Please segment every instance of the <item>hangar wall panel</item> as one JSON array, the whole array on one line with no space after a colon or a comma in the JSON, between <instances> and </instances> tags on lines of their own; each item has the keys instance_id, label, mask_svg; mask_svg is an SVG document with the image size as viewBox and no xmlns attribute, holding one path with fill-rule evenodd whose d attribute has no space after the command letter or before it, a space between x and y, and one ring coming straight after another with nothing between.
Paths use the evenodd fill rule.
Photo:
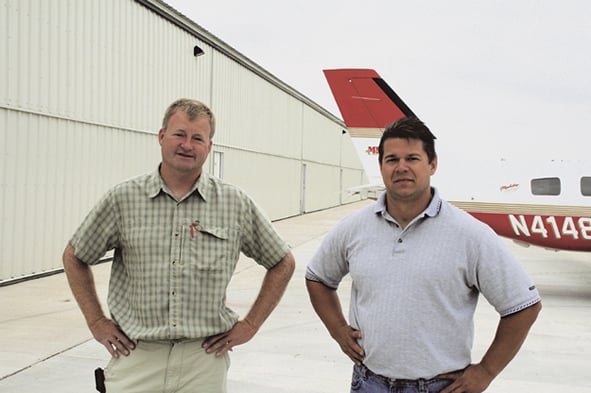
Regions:
<instances>
[{"instance_id":1,"label":"hangar wall panel","mask_svg":"<svg viewBox=\"0 0 591 393\"><path fill-rule=\"evenodd\" d=\"M303 139L303 160L308 163L307 169L312 171L306 180L307 184L305 200L306 211L312 211L317 208L323 208L316 203L331 203L336 192L339 203L347 203L360 200L360 195L352 196L347 194L345 190L354 186L367 183L368 181L362 168L360 168L358 154L353 145L350 136L342 125L331 121L317 112L306 108L304 112L304 121L305 125L302 131ZM320 176L321 180L328 183L320 184L314 183L316 176ZM328 176L334 176L329 182ZM328 186L332 189L323 189ZM336 186L336 190L331 188Z\"/></svg>"},{"instance_id":2,"label":"hangar wall panel","mask_svg":"<svg viewBox=\"0 0 591 393\"><path fill-rule=\"evenodd\" d=\"M303 130L303 159L311 161L333 165L339 165L341 161L343 140L342 128L317 112L312 110L304 110L304 117L305 127Z\"/></svg>"},{"instance_id":3,"label":"hangar wall panel","mask_svg":"<svg viewBox=\"0 0 591 393\"><path fill-rule=\"evenodd\" d=\"M213 66L213 87L212 106L219 115L218 127L219 131L215 138L215 142L224 145L240 147L286 157L299 158L301 154L302 114L303 103L254 73L241 66L232 59L216 54Z\"/></svg>"},{"instance_id":4,"label":"hangar wall panel","mask_svg":"<svg viewBox=\"0 0 591 393\"><path fill-rule=\"evenodd\" d=\"M323 209L329 206L335 206L339 205L341 196L340 184L340 172L339 168L331 165L326 165L315 163L306 163L306 184L304 200L305 200L305 212L310 212Z\"/></svg>"},{"instance_id":5,"label":"hangar wall panel","mask_svg":"<svg viewBox=\"0 0 591 393\"><path fill-rule=\"evenodd\" d=\"M0 187L1 196L0 211L0 240L0 279L29 275L52 270L61 267L61 253L67 241L93 205L115 183L145 172L147 167L155 170L160 155L155 135L115 129L22 112L0 109L0 124L4 130L18 130L18 132L3 132L0 141L0 155L2 159ZM126 165L122 165L121 157L127 157Z\"/></svg>"},{"instance_id":6,"label":"hangar wall panel","mask_svg":"<svg viewBox=\"0 0 591 393\"><path fill-rule=\"evenodd\" d=\"M264 207L265 213L274 219L284 218L300 214L299 208L300 204L300 161L286 158L280 158L262 153L228 148L220 149L215 147L213 148L225 152L223 179L228 182L237 185L243 189L256 201L258 205Z\"/></svg>"},{"instance_id":7,"label":"hangar wall panel","mask_svg":"<svg viewBox=\"0 0 591 393\"><path fill-rule=\"evenodd\" d=\"M222 178L243 188L260 204L272 220L335 206L355 199L343 198L342 187L358 185L362 169L355 152L341 133L342 122L220 40L158 0L0 0L0 22L6 39L0 40L0 279L0 285L20 278L60 270L63 247L88 211L107 190L122 180L155 170L160 158L157 135L165 107L179 97L197 98L210 105L216 114L218 126L213 150L221 153L217 163L210 157L204 166L210 173L221 169ZM197 45L204 51L202 56L194 56L193 49Z\"/></svg>"},{"instance_id":8,"label":"hangar wall panel","mask_svg":"<svg viewBox=\"0 0 591 393\"><path fill-rule=\"evenodd\" d=\"M9 106L74 119L133 129L158 131L164 108L179 96L199 96L208 102L210 94L211 68L206 59L193 56L194 44L211 51L209 46L190 35L180 31L177 27L133 1L110 0L90 1L5 0L5 6L1 8L3 27L8 32L6 40L1 40L2 65L0 97L1 102Z\"/></svg>"}]
</instances>

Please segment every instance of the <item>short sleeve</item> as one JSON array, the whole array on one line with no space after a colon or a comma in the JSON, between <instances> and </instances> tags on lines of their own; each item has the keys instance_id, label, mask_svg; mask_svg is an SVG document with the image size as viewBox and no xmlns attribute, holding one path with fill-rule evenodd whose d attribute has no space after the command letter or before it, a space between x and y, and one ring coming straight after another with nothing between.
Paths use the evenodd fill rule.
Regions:
<instances>
[{"instance_id":1,"label":"short sleeve","mask_svg":"<svg viewBox=\"0 0 591 393\"><path fill-rule=\"evenodd\" d=\"M119 233L118 224L119 220L114 197L114 191L112 190L97 203L85 218L72 237L69 243L74 247L76 257L85 263L92 265L98 263L100 259L108 251L118 247Z\"/></svg>"}]
</instances>

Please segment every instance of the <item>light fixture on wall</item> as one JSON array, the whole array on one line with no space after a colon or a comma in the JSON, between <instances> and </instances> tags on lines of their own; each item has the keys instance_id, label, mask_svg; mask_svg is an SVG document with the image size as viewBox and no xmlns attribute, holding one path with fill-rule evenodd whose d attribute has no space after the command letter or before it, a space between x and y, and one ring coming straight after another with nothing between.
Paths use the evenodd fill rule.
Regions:
<instances>
[{"instance_id":1,"label":"light fixture on wall","mask_svg":"<svg viewBox=\"0 0 591 393\"><path fill-rule=\"evenodd\" d=\"M199 46L195 45L194 48L193 53L195 57L196 57L200 56L204 54L204 52Z\"/></svg>"}]
</instances>

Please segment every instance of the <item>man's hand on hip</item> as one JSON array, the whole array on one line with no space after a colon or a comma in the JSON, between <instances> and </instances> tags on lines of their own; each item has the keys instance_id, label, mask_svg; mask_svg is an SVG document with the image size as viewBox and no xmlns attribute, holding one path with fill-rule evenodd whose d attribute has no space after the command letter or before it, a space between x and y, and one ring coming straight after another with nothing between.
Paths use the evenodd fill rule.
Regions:
<instances>
[{"instance_id":1,"label":"man's hand on hip","mask_svg":"<svg viewBox=\"0 0 591 393\"><path fill-rule=\"evenodd\" d=\"M129 356L131 350L135 349L135 343L129 339L125 333L111 320L105 317L104 317L92 323L89 327L95 339L106 347L113 358L118 358L120 353L126 356Z\"/></svg>"}]
</instances>

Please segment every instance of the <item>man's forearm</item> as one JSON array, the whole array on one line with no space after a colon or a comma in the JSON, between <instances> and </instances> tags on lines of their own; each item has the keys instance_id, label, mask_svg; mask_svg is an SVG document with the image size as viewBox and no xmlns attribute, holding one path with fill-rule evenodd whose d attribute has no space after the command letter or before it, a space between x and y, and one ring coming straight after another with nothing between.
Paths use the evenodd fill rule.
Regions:
<instances>
[{"instance_id":1,"label":"man's forearm","mask_svg":"<svg viewBox=\"0 0 591 393\"><path fill-rule=\"evenodd\" d=\"M365 352L358 342L362 335L360 331L352 328L348 323L343 313L339 298L336 290L325 285L323 283L310 280L305 280L312 305L331 336L339 345L342 351L356 364L361 364L365 356Z\"/></svg>"},{"instance_id":2,"label":"man's forearm","mask_svg":"<svg viewBox=\"0 0 591 393\"><path fill-rule=\"evenodd\" d=\"M290 251L281 261L266 273L258 296L245 319L255 330L258 330L263 323L268 317L278 304L284 293L295 269L295 260Z\"/></svg>"},{"instance_id":3,"label":"man's forearm","mask_svg":"<svg viewBox=\"0 0 591 393\"><path fill-rule=\"evenodd\" d=\"M499 322L494 340L486 353L482 359L480 364L494 379L515 356L524 342L531 327L535 321L541 309L541 302L537 303L521 311L503 318Z\"/></svg>"},{"instance_id":4,"label":"man's forearm","mask_svg":"<svg viewBox=\"0 0 591 393\"><path fill-rule=\"evenodd\" d=\"M93 275L90 267L81 261L76 257L74 248L69 243L63 253L63 263L65 272L72 292L84 316L89 327L90 327L97 321L105 317L97 294Z\"/></svg>"},{"instance_id":5,"label":"man's forearm","mask_svg":"<svg viewBox=\"0 0 591 393\"><path fill-rule=\"evenodd\" d=\"M321 282L306 280L306 284L310 299L314 309L332 337L334 338L338 329L339 328L348 325L342 309L336 290L328 287Z\"/></svg>"}]
</instances>

